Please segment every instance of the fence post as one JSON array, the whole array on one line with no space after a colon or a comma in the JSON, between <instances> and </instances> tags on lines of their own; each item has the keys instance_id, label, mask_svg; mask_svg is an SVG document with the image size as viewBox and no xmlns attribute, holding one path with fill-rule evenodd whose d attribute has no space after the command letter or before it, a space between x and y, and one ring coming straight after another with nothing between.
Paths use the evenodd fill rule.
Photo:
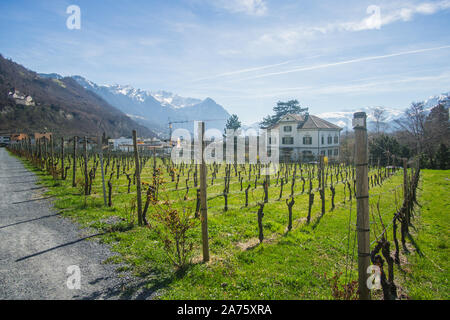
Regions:
<instances>
[{"instance_id":1,"label":"fence post","mask_svg":"<svg viewBox=\"0 0 450 320\"><path fill-rule=\"evenodd\" d=\"M89 192L89 188L88 171L88 165L87 146L87 138L85 135L84 140L84 162L85 180L85 192L84 190L85 196L87 196Z\"/></svg>"},{"instance_id":2,"label":"fence post","mask_svg":"<svg viewBox=\"0 0 450 320\"><path fill-rule=\"evenodd\" d=\"M76 158L77 142L77 138L78 137L74 136L73 141L73 168L72 185L74 187L76 187Z\"/></svg>"},{"instance_id":3,"label":"fence post","mask_svg":"<svg viewBox=\"0 0 450 320\"><path fill-rule=\"evenodd\" d=\"M100 137L99 140L100 150L99 157L101 169L102 183L103 195L104 201L104 205L107 206L106 190L105 181L104 171L103 156L103 141Z\"/></svg>"},{"instance_id":4,"label":"fence post","mask_svg":"<svg viewBox=\"0 0 450 320\"><path fill-rule=\"evenodd\" d=\"M61 137L61 179L64 180L65 178L65 174L64 157L65 157L64 152L64 137Z\"/></svg>"},{"instance_id":5,"label":"fence post","mask_svg":"<svg viewBox=\"0 0 450 320\"><path fill-rule=\"evenodd\" d=\"M50 135L50 171L53 175L54 168L55 170L54 163L54 142L53 135Z\"/></svg>"},{"instance_id":6,"label":"fence post","mask_svg":"<svg viewBox=\"0 0 450 320\"><path fill-rule=\"evenodd\" d=\"M140 172L141 174L139 155L137 145L137 134L135 129L132 133L133 137L134 154L135 160L135 174L136 178L137 196L138 221L138 223L140 226L143 224L142 209L142 202L141 185Z\"/></svg>"},{"instance_id":7,"label":"fence post","mask_svg":"<svg viewBox=\"0 0 450 320\"><path fill-rule=\"evenodd\" d=\"M320 168L320 183L321 181L319 188L320 188L321 202L322 207L321 210L322 217L325 213L325 180L324 161L324 155L320 155L320 160L319 164Z\"/></svg>"},{"instance_id":8,"label":"fence post","mask_svg":"<svg viewBox=\"0 0 450 320\"><path fill-rule=\"evenodd\" d=\"M200 161L200 192L201 218L202 238L203 258L203 262L207 262L210 260L209 251L208 227L207 214L207 187L206 183L207 173L207 167L205 163L204 155L205 143L204 139L205 129L204 122L198 122L198 143L200 143L200 150L201 154L197 156Z\"/></svg>"},{"instance_id":9,"label":"fence post","mask_svg":"<svg viewBox=\"0 0 450 320\"><path fill-rule=\"evenodd\" d=\"M355 133L355 149L356 185L357 213L358 258L359 288L359 296L360 300L370 300L370 292L367 285L368 273L367 273L370 262L370 241L369 208L368 179L368 149L367 138L366 115L365 111L354 113L353 126Z\"/></svg>"},{"instance_id":10,"label":"fence post","mask_svg":"<svg viewBox=\"0 0 450 320\"><path fill-rule=\"evenodd\" d=\"M408 192L408 187L407 170L407 159L405 158L402 159L403 163L403 185L404 199L406 199Z\"/></svg>"},{"instance_id":11,"label":"fence post","mask_svg":"<svg viewBox=\"0 0 450 320\"><path fill-rule=\"evenodd\" d=\"M403 171L404 175L403 180L404 198L404 202L406 209L406 221L405 226L406 224L406 230L407 234L409 232L410 218L410 207L409 198L410 194L409 194L408 173L408 167L407 158L403 158Z\"/></svg>"}]
</instances>

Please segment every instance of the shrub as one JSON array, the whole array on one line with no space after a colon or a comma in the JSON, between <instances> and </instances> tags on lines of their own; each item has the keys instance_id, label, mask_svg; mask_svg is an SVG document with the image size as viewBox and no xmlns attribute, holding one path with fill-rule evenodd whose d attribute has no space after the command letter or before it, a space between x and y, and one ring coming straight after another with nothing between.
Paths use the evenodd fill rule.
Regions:
<instances>
[{"instance_id":1,"label":"shrub","mask_svg":"<svg viewBox=\"0 0 450 320\"><path fill-rule=\"evenodd\" d=\"M189 263L193 252L194 239L189 236L189 231L197 226L197 220L193 218L192 209L186 207L181 209L174 209L169 201L167 200L163 202L155 205L155 209L151 217L151 221L149 224L149 228L155 231L155 232L160 239L163 245L163 247L169 259L177 268L182 269Z\"/></svg>"}]
</instances>

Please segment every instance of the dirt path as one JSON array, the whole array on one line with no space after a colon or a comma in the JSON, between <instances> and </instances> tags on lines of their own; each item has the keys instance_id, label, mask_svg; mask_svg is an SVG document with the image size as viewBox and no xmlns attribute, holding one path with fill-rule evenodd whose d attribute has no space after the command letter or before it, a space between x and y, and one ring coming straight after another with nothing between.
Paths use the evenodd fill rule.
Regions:
<instances>
[{"instance_id":1,"label":"dirt path","mask_svg":"<svg viewBox=\"0 0 450 320\"><path fill-rule=\"evenodd\" d=\"M5 148L0 148L0 299L117 299L123 297L124 291L124 284L130 283L130 277L118 277L115 271L117 266L101 263L108 257L112 255L108 248L97 241L89 241L88 238L95 238L95 234L82 234L81 230L72 222L63 218L52 208L51 199L43 195L43 189L36 184L37 178L33 173L27 170L19 160L9 155ZM69 266L78 266L81 274L81 289L70 289L67 285L68 278L76 275L67 272Z\"/></svg>"}]
</instances>

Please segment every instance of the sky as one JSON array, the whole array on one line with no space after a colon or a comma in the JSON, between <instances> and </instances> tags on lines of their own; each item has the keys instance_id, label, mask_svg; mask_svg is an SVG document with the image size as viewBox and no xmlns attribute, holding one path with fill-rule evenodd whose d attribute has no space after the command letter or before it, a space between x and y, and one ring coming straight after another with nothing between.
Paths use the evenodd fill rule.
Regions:
<instances>
[{"instance_id":1,"label":"sky","mask_svg":"<svg viewBox=\"0 0 450 320\"><path fill-rule=\"evenodd\" d=\"M203 99L209 96L232 113L236 113L244 124L251 124L270 114L277 101L296 99L313 114L378 106L400 109L408 107L411 102L424 100L431 96L450 91L450 0L423 1L409 0L368 1L364 0L201 0L157 1L145 0L123 1L84 1L17 0L0 2L0 54L15 61L36 72L61 74L65 76L80 75L99 84L123 84L150 91L163 90L173 92L183 96ZM69 29L66 23L72 12L67 13L67 8L72 5L80 7L80 29Z\"/></svg>"}]
</instances>

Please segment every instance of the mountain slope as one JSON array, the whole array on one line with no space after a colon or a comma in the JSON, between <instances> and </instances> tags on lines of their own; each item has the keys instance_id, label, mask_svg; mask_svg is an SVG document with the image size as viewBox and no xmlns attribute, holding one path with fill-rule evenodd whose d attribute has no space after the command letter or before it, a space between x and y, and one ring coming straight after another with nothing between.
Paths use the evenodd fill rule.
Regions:
<instances>
[{"instance_id":1,"label":"mountain slope","mask_svg":"<svg viewBox=\"0 0 450 320\"><path fill-rule=\"evenodd\" d=\"M210 98L203 100L192 98L186 98L164 91L152 92L134 88L130 86L114 85L98 85L80 76L73 76L73 79L86 89L91 91L103 98L109 103L128 115L138 122L148 127L155 128L161 133L168 134L168 122L186 121L185 123L173 123L173 129L180 128L187 129L192 132L194 127L193 121L198 120L216 120L206 122L206 129L215 128L223 131L226 121L231 116L225 109Z\"/></svg>"},{"instance_id":2,"label":"mountain slope","mask_svg":"<svg viewBox=\"0 0 450 320\"><path fill-rule=\"evenodd\" d=\"M71 78L63 78L55 74L45 77L41 76L10 60L4 58L0 54L0 127L1 131L32 133L38 131L48 131L65 135L100 135L104 132L110 137L125 136L130 136L133 129L137 129L140 136L153 137L155 133L133 121L123 113L110 105L104 100L90 91L86 90ZM32 100L32 104L25 105L21 100L22 96Z\"/></svg>"},{"instance_id":3,"label":"mountain slope","mask_svg":"<svg viewBox=\"0 0 450 320\"><path fill-rule=\"evenodd\" d=\"M319 117L338 125L343 128L347 128L351 130L353 114L358 111L362 111L366 112L368 119L368 124L369 130L374 129L375 124L375 120L373 116L373 112L372 108L362 108L355 110L350 111L332 112L328 112L317 114ZM387 131L394 130L396 126L395 125L394 121L401 118L404 114L404 110L395 109L389 108L384 108L386 118L384 122ZM427 112L430 112L432 108L433 108L440 103L444 103L450 104L450 91L439 95L430 97L424 101L425 108Z\"/></svg>"}]
</instances>

